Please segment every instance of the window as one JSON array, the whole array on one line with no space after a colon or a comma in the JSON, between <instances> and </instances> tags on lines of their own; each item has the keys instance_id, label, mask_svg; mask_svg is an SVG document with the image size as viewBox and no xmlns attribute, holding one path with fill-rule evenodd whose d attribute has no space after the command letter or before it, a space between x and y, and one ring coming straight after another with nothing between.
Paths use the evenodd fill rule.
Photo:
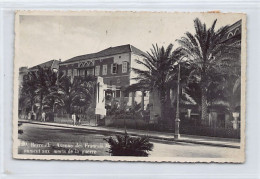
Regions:
<instances>
[{"instance_id":1,"label":"window","mask_svg":"<svg viewBox=\"0 0 260 179\"><path fill-rule=\"evenodd\" d=\"M68 72L67 76L68 74L68 76L72 76L72 69L69 69Z\"/></svg>"},{"instance_id":2,"label":"window","mask_svg":"<svg viewBox=\"0 0 260 179\"><path fill-rule=\"evenodd\" d=\"M93 68L89 68L88 70L87 68L87 75L94 75L94 71Z\"/></svg>"},{"instance_id":3,"label":"window","mask_svg":"<svg viewBox=\"0 0 260 179\"><path fill-rule=\"evenodd\" d=\"M117 64L115 63L111 65L111 74L116 74L117 72Z\"/></svg>"},{"instance_id":4,"label":"window","mask_svg":"<svg viewBox=\"0 0 260 179\"><path fill-rule=\"evenodd\" d=\"M77 76L78 74L77 73L77 69L74 69L73 74L73 76Z\"/></svg>"},{"instance_id":5,"label":"window","mask_svg":"<svg viewBox=\"0 0 260 179\"><path fill-rule=\"evenodd\" d=\"M85 70L82 70L82 68L79 72L80 77L81 76L85 76Z\"/></svg>"},{"instance_id":6,"label":"window","mask_svg":"<svg viewBox=\"0 0 260 179\"><path fill-rule=\"evenodd\" d=\"M122 67L122 73L126 73L127 72L128 62L123 62Z\"/></svg>"},{"instance_id":7,"label":"window","mask_svg":"<svg viewBox=\"0 0 260 179\"><path fill-rule=\"evenodd\" d=\"M102 73L103 75L107 75L107 65L103 65L103 69Z\"/></svg>"},{"instance_id":8,"label":"window","mask_svg":"<svg viewBox=\"0 0 260 179\"><path fill-rule=\"evenodd\" d=\"M239 32L239 28L237 28L234 33L234 35L237 35Z\"/></svg>"},{"instance_id":9,"label":"window","mask_svg":"<svg viewBox=\"0 0 260 179\"><path fill-rule=\"evenodd\" d=\"M227 39L231 38L233 35L232 31L231 33L230 31L227 37Z\"/></svg>"},{"instance_id":10,"label":"window","mask_svg":"<svg viewBox=\"0 0 260 179\"><path fill-rule=\"evenodd\" d=\"M100 66L96 66L95 69L95 76L99 76L100 72Z\"/></svg>"},{"instance_id":11,"label":"window","mask_svg":"<svg viewBox=\"0 0 260 179\"><path fill-rule=\"evenodd\" d=\"M83 67L84 65L84 63L80 63L79 66L79 67Z\"/></svg>"}]
</instances>

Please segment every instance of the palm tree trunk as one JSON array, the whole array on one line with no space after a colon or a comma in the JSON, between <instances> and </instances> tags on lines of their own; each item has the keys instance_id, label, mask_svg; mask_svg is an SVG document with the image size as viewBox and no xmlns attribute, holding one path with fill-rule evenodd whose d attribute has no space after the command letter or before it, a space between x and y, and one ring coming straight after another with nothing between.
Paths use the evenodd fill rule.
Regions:
<instances>
[{"instance_id":1,"label":"palm tree trunk","mask_svg":"<svg viewBox=\"0 0 260 179\"><path fill-rule=\"evenodd\" d=\"M68 109L67 113L70 114L71 114L71 104L68 105Z\"/></svg>"},{"instance_id":2,"label":"palm tree trunk","mask_svg":"<svg viewBox=\"0 0 260 179\"><path fill-rule=\"evenodd\" d=\"M165 104L166 90L164 89L162 89L159 94L160 95L160 99L161 111L161 119L163 123L164 124L165 124L167 119L164 117L166 117L165 112Z\"/></svg>"},{"instance_id":3,"label":"palm tree trunk","mask_svg":"<svg viewBox=\"0 0 260 179\"><path fill-rule=\"evenodd\" d=\"M72 101L72 97L69 95L66 107L66 110L67 114L71 114L71 108L72 104L71 106Z\"/></svg>"},{"instance_id":4,"label":"palm tree trunk","mask_svg":"<svg viewBox=\"0 0 260 179\"><path fill-rule=\"evenodd\" d=\"M204 89L202 89L201 105L201 114L202 124L206 124L208 119L208 114L207 109L208 111L207 101L206 90Z\"/></svg>"},{"instance_id":5,"label":"palm tree trunk","mask_svg":"<svg viewBox=\"0 0 260 179\"><path fill-rule=\"evenodd\" d=\"M52 108L54 114L55 110L55 102L53 105L53 110Z\"/></svg>"},{"instance_id":6,"label":"palm tree trunk","mask_svg":"<svg viewBox=\"0 0 260 179\"><path fill-rule=\"evenodd\" d=\"M39 119L39 117L42 113L42 108L43 98L43 94L41 92L40 99L40 105L38 117Z\"/></svg>"},{"instance_id":7,"label":"palm tree trunk","mask_svg":"<svg viewBox=\"0 0 260 179\"><path fill-rule=\"evenodd\" d=\"M34 112L33 107L34 103L33 105L33 97L31 100L31 112Z\"/></svg>"},{"instance_id":8,"label":"palm tree trunk","mask_svg":"<svg viewBox=\"0 0 260 179\"><path fill-rule=\"evenodd\" d=\"M144 111L144 95L145 93L146 92L142 91L141 104L141 110Z\"/></svg>"},{"instance_id":9,"label":"palm tree trunk","mask_svg":"<svg viewBox=\"0 0 260 179\"><path fill-rule=\"evenodd\" d=\"M165 105L164 98L161 98L160 102L160 106L161 110L160 109L161 115L161 122L165 123L165 119L166 121L165 116L164 114L166 113L164 113L165 107L164 103Z\"/></svg>"},{"instance_id":10,"label":"palm tree trunk","mask_svg":"<svg viewBox=\"0 0 260 179\"><path fill-rule=\"evenodd\" d=\"M131 100L132 105L132 109L134 109L135 99L135 92L132 92L132 99L131 97L132 102Z\"/></svg>"}]
</instances>

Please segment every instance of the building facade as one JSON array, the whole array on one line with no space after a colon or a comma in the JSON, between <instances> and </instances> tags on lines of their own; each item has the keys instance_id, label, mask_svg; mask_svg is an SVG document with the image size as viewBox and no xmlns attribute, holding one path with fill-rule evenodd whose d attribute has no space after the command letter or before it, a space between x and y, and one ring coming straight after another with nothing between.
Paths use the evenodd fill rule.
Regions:
<instances>
[{"instance_id":1,"label":"building facade","mask_svg":"<svg viewBox=\"0 0 260 179\"><path fill-rule=\"evenodd\" d=\"M104 110L102 113L102 109L111 107L111 100L108 99L107 96L111 95L112 98L118 101L119 105L124 101L129 106L133 105L134 102L141 103L141 92L130 93L128 94L123 93L124 89L130 85L137 82L131 78L137 77L136 76L131 69L133 68L138 68L139 64L136 63L135 60L142 59L145 53L140 50L132 45L128 44L128 45L117 46L108 48L95 53L88 54L74 57L63 62L59 63L59 70L70 77L72 81L75 77L80 76L84 77L90 75L95 76L100 86L96 91L99 98L104 98L106 104L100 103L100 99L96 99L96 105L97 109L96 114L100 114L105 115ZM146 106L148 102L148 98L146 95L145 100Z\"/></svg>"}]
</instances>

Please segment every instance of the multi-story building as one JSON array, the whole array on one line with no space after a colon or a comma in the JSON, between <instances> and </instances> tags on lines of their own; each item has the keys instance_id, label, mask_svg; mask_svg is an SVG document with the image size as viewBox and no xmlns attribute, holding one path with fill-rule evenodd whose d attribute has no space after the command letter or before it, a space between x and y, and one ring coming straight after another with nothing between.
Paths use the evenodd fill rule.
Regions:
<instances>
[{"instance_id":1,"label":"multi-story building","mask_svg":"<svg viewBox=\"0 0 260 179\"><path fill-rule=\"evenodd\" d=\"M46 69L49 68L51 68L51 70L56 71L60 70L59 69L59 66L60 60L52 60L45 62L38 65L34 66L30 68L29 67L29 71L36 71L38 70L38 66L39 66Z\"/></svg>"},{"instance_id":2,"label":"multi-story building","mask_svg":"<svg viewBox=\"0 0 260 179\"><path fill-rule=\"evenodd\" d=\"M60 63L58 69L73 80L75 76L84 76L91 75L96 76L99 83L103 84L98 93L99 98L105 98L106 95L111 93L115 99L126 99L128 106L130 106L134 101L139 102L141 101L141 92L132 93L128 94L123 94L122 92L124 88L136 82L136 81L132 79L136 76L131 69L132 67L138 68L138 64L134 61L137 59L142 59L145 53L132 45L128 44L128 45L117 46L108 48L95 53L77 56ZM148 102L148 96L145 97L146 105ZM97 101L96 107L100 106ZM102 104L100 108L106 107Z\"/></svg>"}]
</instances>

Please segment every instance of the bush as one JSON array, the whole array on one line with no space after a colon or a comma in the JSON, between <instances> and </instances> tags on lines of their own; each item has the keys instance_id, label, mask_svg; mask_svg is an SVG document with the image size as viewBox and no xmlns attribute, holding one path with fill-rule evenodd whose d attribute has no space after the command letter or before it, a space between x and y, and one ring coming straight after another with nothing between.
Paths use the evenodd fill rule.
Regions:
<instances>
[{"instance_id":1,"label":"bush","mask_svg":"<svg viewBox=\"0 0 260 179\"><path fill-rule=\"evenodd\" d=\"M150 141L148 136L138 137L132 137L125 133L125 135L116 135L116 138L111 137L103 139L109 143L110 147L108 152L113 156L143 156L145 157L149 155L148 151L152 151L153 147L153 145Z\"/></svg>"}]
</instances>

